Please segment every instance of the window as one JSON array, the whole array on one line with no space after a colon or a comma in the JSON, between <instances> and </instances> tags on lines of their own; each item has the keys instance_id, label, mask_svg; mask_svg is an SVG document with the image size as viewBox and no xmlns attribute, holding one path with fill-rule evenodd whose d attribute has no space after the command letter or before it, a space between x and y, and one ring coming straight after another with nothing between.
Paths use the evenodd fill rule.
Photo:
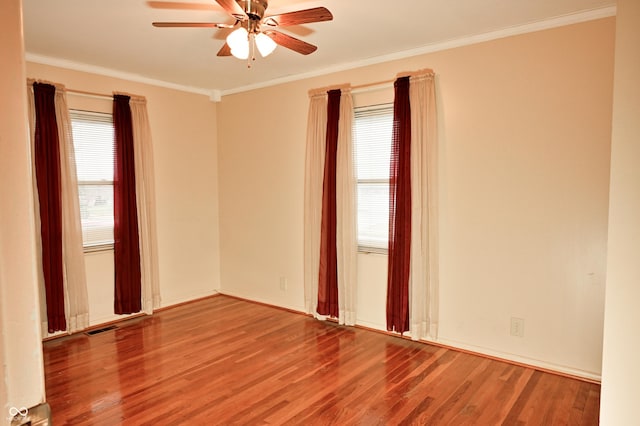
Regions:
<instances>
[{"instance_id":1,"label":"window","mask_svg":"<svg viewBox=\"0 0 640 426\"><path fill-rule=\"evenodd\" d=\"M358 243L360 251L386 252L388 245L389 191L390 154L391 148L393 120L393 105L386 104L369 107L355 108L355 115L353 135L356 164L357 192L358 206L357 211Z\"/></svg>"},{"instance_id":2,"label":"window","mask_svg":"<svg viewBox=\"0 0 640 426\"><path fill-rule=\"evenodd\" d=\"M114 241L113 234L114 221L113 216L113 182L114 160L114 132L113 119L111 114L74 110L70 111L76 163L79 199L83 238L83 244L86 250L93 250L111 247Z\"/></svg>"}]
</instances>

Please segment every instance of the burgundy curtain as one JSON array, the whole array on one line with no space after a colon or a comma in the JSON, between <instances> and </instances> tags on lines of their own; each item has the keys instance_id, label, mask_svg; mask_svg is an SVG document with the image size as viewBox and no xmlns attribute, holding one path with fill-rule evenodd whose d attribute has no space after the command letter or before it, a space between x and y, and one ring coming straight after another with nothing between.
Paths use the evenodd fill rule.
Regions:
<instances>
[{"instance_id":1,"label":"burgundy curtain","mask_svg":"<svg viewBox=\"0 0 640 426\"><path fill-rule=\"evenodd\" d=\"M408 305L409 291L411 230L411 178L410 159L411 137L411 123L409 89L410 82L408 77L397 78L395 84L394 115L390 169L389 234L388 259L387 306L387 330L402 333L409 330L409 309Z\"/></svg>"},{"instance_id":2,"label":"burgundy curtain","mask_svg":"<svg viewBox=\"0 0 640 426\"><path fill-rule=\"evenodd\" d=\"M337 265L336 220L337 216L336 201L336 177L337 149L341 92L340 90L330 90L328 94L327 125L322 206L321 233L320 259L317 313L334 317L339 317Z\"/></svg>"},{"instance_id":3,"label":"burgundy curtain","mask_svg":"<svg viewBox=\"0 0 640 426\"><path fill-rule=\"evenodd\" d=\"M141 311L141 273L138 226L133 141L133 133L131 111L129 103L130 97L122 95L114 95L113 113L115 140L114 179L114 260L115 274L114 313L119 314L128 314Z\"/></svg>"},{"instance_id":4,"label":"burgundy curtain","mask_svg":"<svg viewBox=\"0 0 640 426\"><path fill-rule=\"evenodd\" d=\"M66 324L64 302L62 233L61 181L59 137L55 109L55 86L49 84L33 83L35 111L35 137L34 148L36 179L39 201L39 208L41 227L42 259L46 301L47 320L49 333L66 330Z\"/></svg>"}]
</instances>

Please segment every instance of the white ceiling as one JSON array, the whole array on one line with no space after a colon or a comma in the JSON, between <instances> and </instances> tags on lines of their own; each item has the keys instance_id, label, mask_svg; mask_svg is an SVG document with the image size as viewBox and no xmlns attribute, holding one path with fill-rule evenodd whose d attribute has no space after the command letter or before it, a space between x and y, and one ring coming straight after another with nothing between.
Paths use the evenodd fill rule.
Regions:
<instances>
[{"instance_id":1,"label":"white ceiling","mask_svg":"<svg viewBox=\"0 0 640 426\"><path fill-rule=\"evenodd\" d=\"M150 23L154 21L234 22L214 0L172 0L185 3L206 5L201 10L175 10L152 8L143 0L23 0L25 43L28 60L85 70L137 80L162 82L185 87L197 92L208 93L215 90L225 94L297 78L426 52L475 40L480 40L615 14L615 0L328 0L318 1L296 0L270 0L267 15L320 6L327 7L334 15L333 21L281 28L283 32L318 46L318 50L307 57L281 47L266 59L258 57L250 70L245 61L230 57L216 57L229 30L210 28L154 28Z\"/></svg>"}]
</instances>

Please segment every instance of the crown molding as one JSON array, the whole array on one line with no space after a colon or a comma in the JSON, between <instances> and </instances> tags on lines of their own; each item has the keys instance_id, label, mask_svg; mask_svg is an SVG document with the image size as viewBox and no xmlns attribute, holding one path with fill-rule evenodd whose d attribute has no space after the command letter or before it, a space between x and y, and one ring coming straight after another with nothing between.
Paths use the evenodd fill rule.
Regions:
<instances>
[{"instance_id":1,"label":"crown molding","mask_svg":"<svg viewBox=\"0 0 640 426\"><path fill-rule=\"evenodd\" d=\"M427 45L414 49L397 52L388 55L384 55L325 68L306 73L289 76L264 82L221 91L223 97L229 95L268 87L300 80L353 69L407 58L480 43L493 40L570 25L609 17L616 16L616 6L610 6L566 15L480 34L463 37Z\"/></svg>"},{"instance_id":2,"label":"crown molding","mask_svg":"<svg viewBox=\"0 0 640 426\"><path fill-rule=\"evenodd\" d=\"M226 90L213 89L189 86L150 78L137 74L61 59L26 52L24 57L27 61L106 76L192 93L208 96L212 102L220 102L222 97L230 95L301 80L353 69L412 57L508 37L600 19L615 16L617 11L616 5L561 16L489 32L444 41L423 46L418 48L341 64L308 72Z\"/></svg>"},{"instance_id":3,"label":"crown molding","mask_svg":"<svg viewBox=\"0 0 640 426\"><path fill-rule=\"evenodd\" d=\"M84 72L146 84L166 88L214 97L214 93L220 93L214 90L184 85L151 78L141 75L83 63L41 55L25 52L25 61L53 66L61 68Z\"/></svg>"}]
</instances>

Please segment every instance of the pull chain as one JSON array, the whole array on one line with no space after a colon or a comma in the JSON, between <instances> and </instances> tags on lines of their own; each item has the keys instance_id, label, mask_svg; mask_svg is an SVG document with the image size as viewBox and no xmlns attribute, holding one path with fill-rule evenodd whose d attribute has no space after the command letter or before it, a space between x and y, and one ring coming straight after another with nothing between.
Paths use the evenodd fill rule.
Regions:
<instances>
[{"instance_id":1,"label":"pull chain","mask_svg":"<svg viewBox=\"0 0 640 426\"><path fill-rule=\"evenodd\" d=\"M255 34L251 33L249 34L248 35L248 40L250 52L250 55L248 55L247 62L247 68L251 68L252 66L252 62L255 61Z\"/></svg>"}]
</instances>

